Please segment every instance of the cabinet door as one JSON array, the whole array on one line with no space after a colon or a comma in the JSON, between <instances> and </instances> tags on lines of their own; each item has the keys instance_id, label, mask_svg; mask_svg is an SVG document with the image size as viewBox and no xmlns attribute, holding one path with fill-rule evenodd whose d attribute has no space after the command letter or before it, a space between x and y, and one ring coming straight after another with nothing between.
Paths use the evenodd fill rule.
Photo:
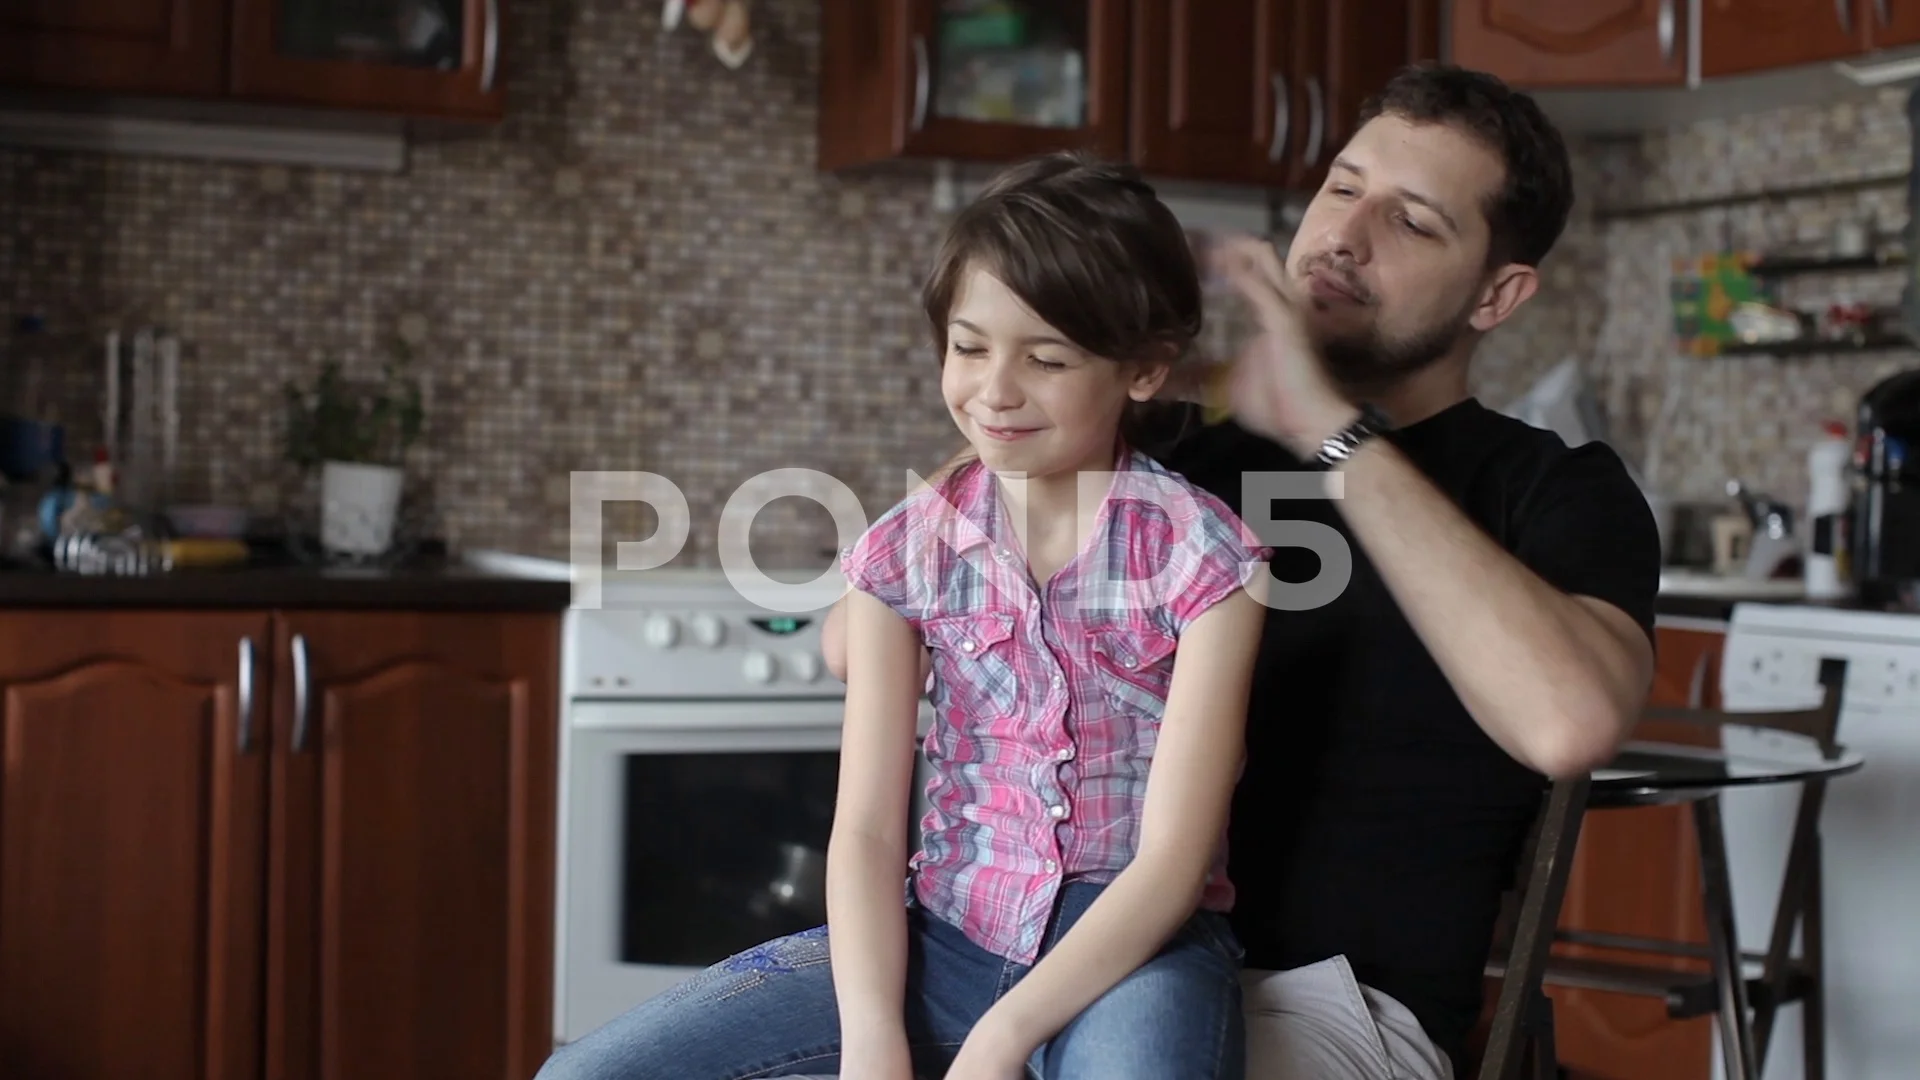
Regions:
<instances>
[{"instance_id":1,"label":"cabinet door","mask_svg":"<svg viewBox=\"0 0 1920 1080\"><path fill-rule=\"evenodd\" d=\"M1294 66L1316 50L1296 48L1295 8L1317 0L1138 0L1133 29L1131 135L1132 159L1148 173L1185 179L1281 186L1290 179L1292 163L1304 141L1303 103L1292 100L1304 83Z\"/></svg>"},{"instance_id":2,"label":"cabinet door","mask_svg":"<svg viewBox=\"0 0 1920 1080\"><path fill-rule=\"evenodd\" d=\"M1868 10L1870 19L1869 36L1872 47L1876 49L1893 48L1920 44L1920 5L1911 0L1868 0Z\"/></svg>"},{"instance_id":3,"label":"cabinet door","mask_svg":"<svg viewBox=\"0 0 1920 1080\"><path fill-rule=\"evenodd\" d=\"M1453 5L1451 32L1452 60L1465 66L1488 71L1517 86L1537 88L1593 86L1683 85L1687 75L1689 0L1490 0Z\"/></svg>"},{"instance_id":4,"label":"cabinet door","mask_svg":"<svg viewBox=\"0 0 1920 1080\"><path fill-rule=\"evenodd\" d=\"M1438 57L1438 0L1300 0L1296 21L1296 51L1293 69L1299 88L1293 96L1298 111L1295 122L1303 134L1289 180L1293 188L1315 190L1324 182L1330 162L1355 132L1362 104L1407 64Z\"/></svg>"},{"instance_id":5,"label":"cabinet door","mask_svg":"<svg viewBox=\"0 0 1920 1080\"><path fill-rule=\"evenodd\" d=\"M501 46L503 0L235 0L231 88L236 95L253 100L351 108L462 120L494 120L504 113Z\"/></svg>"},{"instance_id":6,"label":"cabinet door","mask_svg":"<svg viewBox=\"0 0 1920 1080\"><path fill-rule=\"evenodd\" d=\"M1842 59L1862 53L1868 49L1870 25L1863 9L1871 0L1701 0L1701 76L1706 78L1755 72Z\"/></svg>"},{"instance_id":7,"label":"cabinet door","mask_svg":"<svg viewBox=\"0 0 1920 1080\"><path fill-rule=\"evenodd\" d=\"M558 618L542 615L356 613L286 614L275 625L275 658L284 674L278 681L269 832L267 1075L275 1080L349 1080L390 1076L431 1080L530 1077L552 1049L551 985L554 803L557 772Z\"/></svg>"},{"instance_id":8,"label":"cabinet door","mask_svg":"<svg viewBox=\"0 0 1920 1080\"><path fill-rule=\"evenodd\" d=\"M146 94L217 94L225 87L226 0L5 0L0 3L0 83L22 87Z\"/></svg>"},{"instance_id":9,"label":"cabinet door","mask_svg":"<svg viewBox=\"0 0 1920 1080\"><path fill-rule=\"evenodd\" d=\"M0 616L0 1075L71 1080L246 1080L259 1075L261 851L266 745L266 615L15 611Z\"/></svg>"},{"instance_id":10,"label":"cabinet door","mask_svg":"<svg viewBox=\"0 0 1920 1080\"><path fill-rule=\"evenodd\" d=\"M1059 149L1085 149L1112 159L1125 153L1127 0L1011 0L986 6L967 0L822 0L819 167L833 170L902 156L1001 162Z\"/></svg>"},{"instance_id":11,"label":"cabinet door","mask_svg":"<svg viewBox=\"0 0 1920 1080\"><path fill-rule=\"evenodd\" d=\"M1570 873L1560 924L1564 928L1661 938L1705 944L1696 840L1688 807L1650 807L1587 814ZM1561 1065L1579 1075L1634 1077L1638 1080L1709 1080L1713 1030L1710 1016L1675 1022L1667 1017L1664 1002L1652 998L1554 988L1556 1048ZM1658 665L1650 705L1717 708L1722 632L1664 627L1658 628ZM1717 746L1717 733L1697 725L1643 722L1636 737ZM1560 946L1566 956L1645 963L1645 954L1619 954L1603 949ZM1674 960L1677 970L1705 970L1704 961Z\"/></svg>"}]
</instances>

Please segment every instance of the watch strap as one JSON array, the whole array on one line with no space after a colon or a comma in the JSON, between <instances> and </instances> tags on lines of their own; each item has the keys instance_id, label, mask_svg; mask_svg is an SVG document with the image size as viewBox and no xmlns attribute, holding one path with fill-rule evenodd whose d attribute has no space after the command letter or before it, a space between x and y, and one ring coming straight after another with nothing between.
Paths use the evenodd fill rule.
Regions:
<instances>
[{"instance_id":1,"label":"watch strap","mask_svg":"<svg viewBox=\"0 0 1920 1080\"><path fill-rule=\"evenodd\" d=\"M1331 470L1345 463L1362 444L1390 429L1390 424L1384 414L1370 404L1361 404L1360 416L1347 426L1324 440L1314 457L1314 465L1320 470Z\"/></svg>"}]
</instances>

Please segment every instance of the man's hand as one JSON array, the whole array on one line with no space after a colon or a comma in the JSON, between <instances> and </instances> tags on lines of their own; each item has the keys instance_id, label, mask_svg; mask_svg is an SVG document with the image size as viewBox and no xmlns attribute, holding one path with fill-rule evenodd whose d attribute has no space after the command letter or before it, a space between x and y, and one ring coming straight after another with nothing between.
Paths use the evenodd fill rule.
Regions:
<instances>
[{"instance_id":1,"label":"man's hand","mask_svg":"<svg viewBox=\"0 0 1920 1080\"><path fill-rule=\"evenodd\" d=\"M1235 363L1230 395L1237 420L1241 425L1288 447L1304 459L1317 451L1323 441L1355 420L1360 412L1330 377L1310 337L1303 317L1283 290L1284 268L1272 244L1256 237L1221 237L1206 252L1212 274L1232 284L1250 304L1261 330Z\"/></svg>"}]
</instances>

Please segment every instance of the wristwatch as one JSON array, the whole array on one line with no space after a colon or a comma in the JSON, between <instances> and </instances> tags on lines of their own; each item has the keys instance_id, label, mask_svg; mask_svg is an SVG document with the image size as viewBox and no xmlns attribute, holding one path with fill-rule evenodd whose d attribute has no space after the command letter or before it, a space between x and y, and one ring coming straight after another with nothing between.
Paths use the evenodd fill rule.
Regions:
<instances>
[{"instance_id":1,"label":"wristwatch","mask_svg":"<svg viewBox=\"0 0 1920 1080\"><path fill-rule=\"evenodd\" d=\"M1391 425L1387 417L1371 404L1361 404L1359 417L1345 428L1328 437L1321 445L1312 462L1314 468L1320 471L1329 471L1346 462L1364 442L1390 429Z\"/></svg>"}]
</instances>

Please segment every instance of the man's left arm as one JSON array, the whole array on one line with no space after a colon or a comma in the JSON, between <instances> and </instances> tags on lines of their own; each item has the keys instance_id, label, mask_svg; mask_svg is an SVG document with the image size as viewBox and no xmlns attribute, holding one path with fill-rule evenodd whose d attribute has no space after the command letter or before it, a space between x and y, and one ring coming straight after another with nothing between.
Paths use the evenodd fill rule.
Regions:
<instances>
[{"instance_id":1,"label":"man's left arm","mask_svg":"<svg viewBox=\"0 0 1920 1080\"><path fill-rule=\"evenodd\" d=\"M1614 602L1556 586L1490 537L1388 440L1376 437L1363 442L1342 468L1345 477L1340 509L1401 609L1470 712L1491 738L1519 761L1552 778L1574 775L1605 763L1628 736L1644 704L1653 675L1653 648L1643 625ZM1612 518L1596 509L1583 524L1578 510L1534 526L1602 558L1604 544L1628 544L1642 536L1624 516L1637 508L1604 499L1613 489L1568 493L1569 501L1592 495L1598 507L1613 506L1622 512ZM1630 548L1616 556L1630 560L1640 553ZM1619 535L1608 534L1610 526L1629 526Z\"/></svg>"}]
</instances>

